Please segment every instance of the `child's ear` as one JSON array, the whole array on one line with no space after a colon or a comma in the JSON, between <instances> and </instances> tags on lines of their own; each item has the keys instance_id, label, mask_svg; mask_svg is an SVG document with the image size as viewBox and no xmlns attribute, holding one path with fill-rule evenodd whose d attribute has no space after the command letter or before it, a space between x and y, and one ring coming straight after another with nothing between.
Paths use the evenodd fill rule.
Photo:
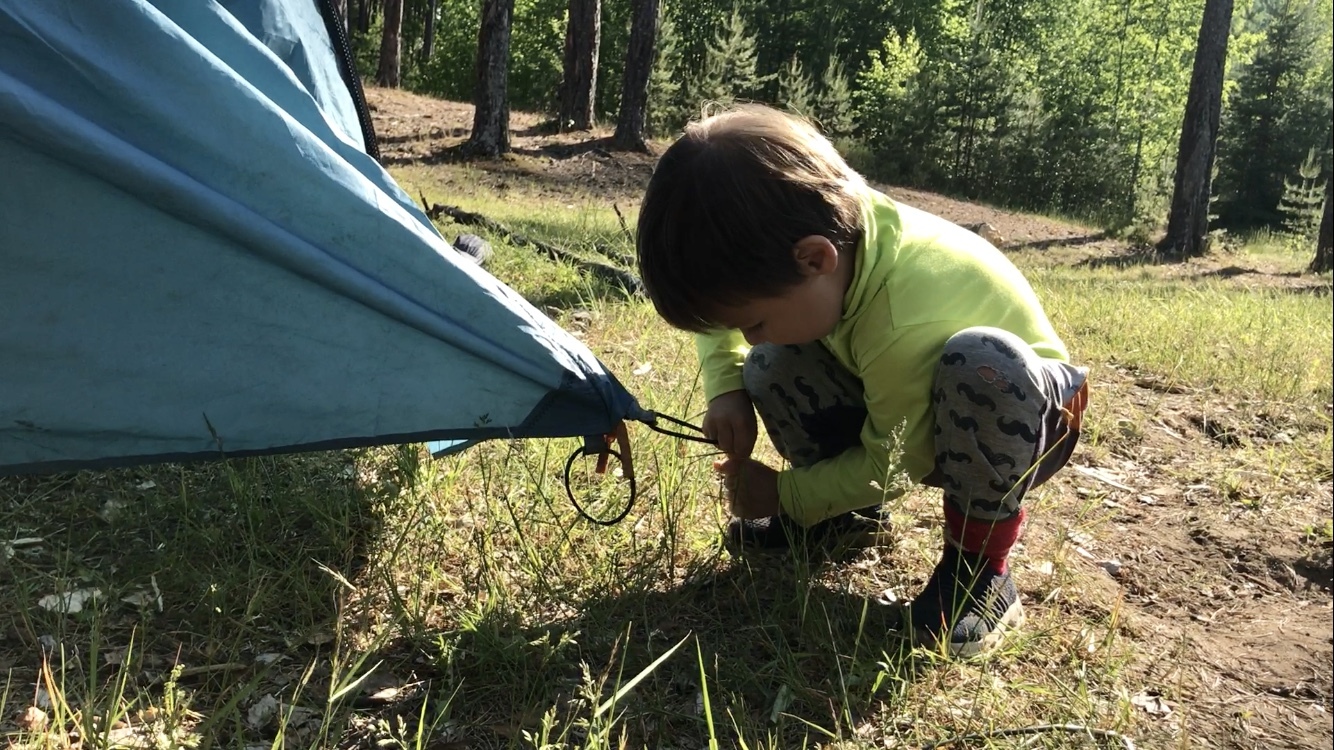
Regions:
<instances>
[{"instance_id":1,"label":"child's ear","mask_svg":"<svg viewBox=\"0 0 1334 750\"><path fill-rule=\"evenodd\" d=\"M819 235L811 235L799 239L795 244L793 250L793 256L803 276L818 276L832 273L838 266L838 251L835 245L826 237Z\"/></svg>"}]
</instances>

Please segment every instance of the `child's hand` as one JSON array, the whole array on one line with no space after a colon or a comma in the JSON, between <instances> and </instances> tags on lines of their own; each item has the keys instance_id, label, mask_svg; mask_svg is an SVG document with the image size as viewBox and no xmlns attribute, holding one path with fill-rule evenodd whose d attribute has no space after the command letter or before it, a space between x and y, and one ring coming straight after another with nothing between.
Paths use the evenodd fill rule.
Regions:
<instances>
[{"instance_id":1,"label":"child's hand","mask_svg":"<svg viewBox=\"0 0 1334 750\"><path fill-rule=\"evenodd\" d=\"M714 469L723 475L727 497L732 514L742 519L756 519L777 515L780 511L778 484L778 472L759 462L748 458L730 459L715 462Z\"/></svg>"},{"instance_id":2,"label":"child's hand","mask_svg":"<svg viewBox=\"0 0 1334 750\"><path fill-rule=\"evenodd\" d=\"M736 390L719 395L710 401L701 427L705 436L716 441L719 447L732 459L746 459L752 454L757 438L757 423L755 411L749 398L744 390Z\"/></svg>"}]
</instances>

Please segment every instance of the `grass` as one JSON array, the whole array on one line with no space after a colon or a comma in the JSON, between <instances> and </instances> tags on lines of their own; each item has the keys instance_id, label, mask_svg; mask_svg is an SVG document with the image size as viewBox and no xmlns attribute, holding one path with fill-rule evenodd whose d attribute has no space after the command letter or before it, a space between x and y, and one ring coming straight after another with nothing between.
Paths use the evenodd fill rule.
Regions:
<instances>
[{"instance_id":1,"label":"grass","mask_svg":"<svg viewBox=\"0 0 1334 750\"><path fill-rule=\"evenodd\" d=\"M1222 280L1166 280L1155 277L1154 268L1144 267L1130 271L1073 269L1066 267L1030 271L1029 275L1059 329L1070 335L1083 358L1155 374L1167 384L1187 384L1233 394L1244 394L1262 401L1279 401L1321 408L1330 398L1331 349L1325 338L1329 323L1328 301L1282 288L1241 289Z\"/></svg>"},{"instance_id":2,"label":"grass","mask_svg":"<svg viewBox=\"0 0 1334 750\"><path fill-rule=\"evenodd\" d=\"M1036 536L1016 560L1031 619L1022 634L986 658L955 662L901 643L890 598L903 599L922 585L937 552L936 497L912 491L892 507L893 543L817 559L730 557L718 539L724 520L707 450L635 429L640 499L627 520L608 529L582 522L567 502L558 475L575 441L491 442L441 462L414 446L0 480L0 652L0 734L12 747L441 748L922 748L950 737L1044 724L1074 724L1191 744L1189 721L1167 730L1131 703L1142 685L1144 654L1172 648L1126 626L1123 601L1103 596L1061 533ZM1082 267L1025 263L1060 330L1100 383L1085 450L1094 460L1132 449L1152 431L1161 407L1127 398L1138 379L1207 416L1226 409L1231 429L1288 429L1289 441L1246 445L1226 467L1204 458L1178 470L1238 484L1240 497L1276 498L1295 481L1329 477L1332 319L1327 297L1237 287L1220 280L1170 278L1154 267ZM657 322L650 308L526 250L500 246L491 270L580 336L649 408L695 418L703 408L690 341ZM505 197L470 186L469 166L398 174L411 191L487 214L533 237L589 253L608 247L630 253L610 205L511 191ZM1108 523L1104 499L1053 483L1031 499L1036 513L1085 530ZM970 748L1093 747L1087 736L1056 731L974 741ZM1290 500L1276 517L1317 544L1330 535L1321 511ZM65 614L41 606L48 594L97 590L79 613ZM1191 696L1173 694L1182 715L1190 716Z\"/></svg>"}]
</instances>

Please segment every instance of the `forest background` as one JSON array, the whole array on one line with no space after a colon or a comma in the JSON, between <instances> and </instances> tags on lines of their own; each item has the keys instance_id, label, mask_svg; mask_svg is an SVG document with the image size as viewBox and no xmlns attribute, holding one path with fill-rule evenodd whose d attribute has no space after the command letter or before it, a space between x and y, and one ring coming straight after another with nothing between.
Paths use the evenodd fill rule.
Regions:
<instances>
[{"instance_id":1,"label":"forest background","mask_svg":"<svg viewBox=\"0 0 1334 750\"><path fill-rule=\"evenodd\" d=\"M771 103L814 118L862 173L888 183L924 188L1016 209L1077 217L1146 241L1166 220L1203 2L1197 0L777 0L671 0L660 5L644 119L650 136L668 137L709 103L745 100ZM1211 227L1238 235L1263 230L1314 240L1330 173L1334 57L1331 0L1236 0L1232 14L1211 205ZM592 120L616 121L636 0L507 0L513 3L507 86L509 108L551 114L551 129L592 124L561 118L570 45L578 34L592 39L594 71L588 96ZM344 0L349 32L362 74L420 93L468 102L476 93L481 0Z\"/></svg>"}]
</instances>

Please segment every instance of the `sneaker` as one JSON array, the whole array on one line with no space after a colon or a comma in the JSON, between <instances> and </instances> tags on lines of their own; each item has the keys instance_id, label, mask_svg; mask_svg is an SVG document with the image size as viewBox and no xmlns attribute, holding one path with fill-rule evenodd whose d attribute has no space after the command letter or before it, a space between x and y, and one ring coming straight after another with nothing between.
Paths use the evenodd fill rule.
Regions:
<instances>
[{"instance_id":1,"label":"sneaker","mask_svg":"<svg viewBox=\"0 0 1334 750\"><path fill-rule=\"evenodd\" d=\"M853 536L878 530L878 516L874 507L842 514L807 527L803 527L784 514L760 519L732 519L727 530L727 543L735 547L774 550L790 549L796 547L832 549Z\"/></svg>"},{"instance_id":2,"label":"sneaker","mask_svg":"<svg viewBox=\"0 0 1334 750\"><path fill-rule=\"evenodd\" d=\"M999 644L1007 632L1021 626L1025 616L1010 572L1000 573L981 556L964 553L948 544L943 555L923 590L908 608L914 638L918 644L931 648L938 648L943 637L947 637L949 655L957 657L970 657L987 652Z\"/></svg>"}]
</instances>

